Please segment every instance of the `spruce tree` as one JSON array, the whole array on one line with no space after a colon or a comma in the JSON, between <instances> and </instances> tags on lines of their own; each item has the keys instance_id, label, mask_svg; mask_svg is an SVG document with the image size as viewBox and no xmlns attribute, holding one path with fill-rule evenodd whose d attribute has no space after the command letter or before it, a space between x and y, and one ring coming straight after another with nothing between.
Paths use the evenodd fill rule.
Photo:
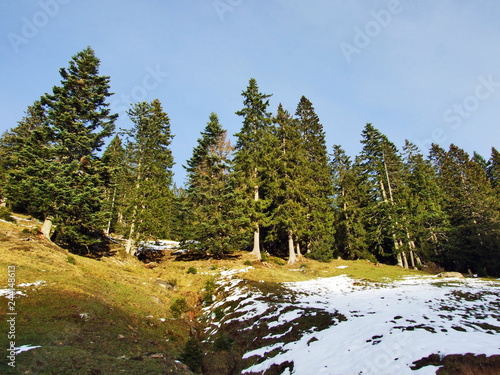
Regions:
<instances>
[{"instance_id":1,"label":"spruce tree","mask_svg":"<svg viewBox=\"0 0 500 375\"><path fill-rule=\"evenodd\" d=\"M308 155L308 162L304 167L303 172L307 199L306 204L308 208L306 229L300 242L305 243L308 255L323 260L331 259L334 234L333 195L333 190L331 182L331 175L325 138L325 133L312 104L308 99L302 96L296 110L295 115L299 125Z\"/></svg>"},{"instance_id":2,"label":"spruce tree","mask_svg":"<svg viewBox=\"0 0 500 375\"><path fill-rule=\"evenodd\" d=\"M237 206L242 210L241 215L245 216L249 222L248 231L253 234L253 248L252 253L257 259L261 260L260 237L260 230L266 218L266 201L262 195L263 186L265 182L265 176L269 168L269 147L271 135L270 127L271 123L271 114L267 112L269 95L260 93L256 80L252 78L246 90L242 92L244 108L235 113L243 118L243 125L239 133L235 135L237 137L233 176L235 183L235 188L242 193Z\"/></svg>"},{"instance_id":3,"label":"spruce tree","mask_svg":"<svg viewBox=\"0 0 500 375\"><path fill-rule=\"evenodd\" d=\"M43 112L44 125L36 128L22 153L24 165L10 174L9 183L13 190L22 185L36 197L39 204L36 214L45 218L48 223L51 218L57 226L55 238L57 242L68 247L74 251L90 252L89 246L100 243L104 219L102 209L102 173L103 166L96 154L102 146L106 138L111 135L117 115L111 115L107 98L112 95L109 91L109 77L99 75L99 61L90 47L89 47L73 57L69 63L69 67L60 69L61 85L53 87L52 94L45 94L40 101ZM34 176L22 182L26 176Z\"/></svg>"},{"instance_id":4,"label":"spruce tree","mask_svg":"<svg viewBox=\"0 0 500 375\"><path fill-rule=\"evenodd\" d=\"M112 232L121 232L120 227L123 223L123 210L125 205L124 198L124 190L126 187L126 175L125 150L122 145L122 142L118 134L117 134L107 147L102 157L102 161L106 168L103 178L105 187L104 192L104 200L105 198L104 208L107 217L107 221L105 229L105 233L108 235Z\"/></svg>"},{"instance_id":5,"label":"spruce tree","mask_svg":"<svg viewBox=\"0 0 500 375\"><path fill-rule=\"evenodd\" d=\"M433 260L439 263L439 257L443 250L442 243L446 240L449 229L449 221L443 206L443 195L435 172L429 160L426 160L415 145L407 140L403 148L405 175L405 181L408 187L410 195L407 198L408 209L412 218L411 223L411 231L414 235L416 244L421 254L428 260Z\"/></svg>"},{"instance_id":6,"label":"spruce tree","mask_svg":"<svg viewBox=\"0 0 500 375\"><path fill-rule=\"evenodd\" d=\"M43 199L40 198L34 188L37 176L32 174L27 174L26 168L30 165L36 162L41 163L45 163L44 151L47 147L48 137L48 130L45 117L45 113L39 101L28 107L25 117L19 122L17 126L9 131L5 132L0 141L0 171L2 174L0 181L1 197L8 197L8 203L11 208L16 211L36 214L40 208L40 204ZM32 168L31 173L36 172Z\"/></svg>"},{"instance_id":7,"label":"spruce tree","mask_svg":"<svg viewBox=\"0 0 500 375\"><path fill-rule=\"evenodd\" d=\"M172 182L173 174L172 169L174 162L170 146L173 137L171 133L169 116L163 111L160 100L156 99L150 103L146 102L137 103L127 112L134 126L126 132L128 139L128 144L126 148L127 162L130 169L130 190L128 194L129 208L129 226L128 241L126 249L128 253L132 253L132 244L138 240L153 238L170 238L175 236L172 217L175 210L174 196L172 190Z\"/></svg>"},{"instance_id":8,"label":"spruce tree","mask_svg":"<svg viewBox=\"0 0 500 375\"><path fill-rule=\"evenodd\" d=\"M396 257L398 265L406 268L410 266L415 267L422 262L416 251L415 236L412 230L412 220L409 198L410 193L405 181L404 167L398 151L394 144L370 124L367 124L362 133L362 138L363 149L358 160L358 164L368 191L372 197L372 202L365 212L368 220L370 239L372 252L380 257Z\"/></svg>"},{"instance_id":9,"label":"spruce tree","mask_svg":"<svg viewBox=\"0 0 500 375\"><path fill-rule=\"evenodd\" d=\"M355 259L364 258L373 260L377 260L369 251L367 240L367 233L364 218L364 209L369 205L370 197L365 189L366 185L360 183L360 173L342 148L338 145L334 145L331 158L332 180L334 191L335 223L335 246L339 255L346 259Z\"/></svg>"},{"instance_id":10,"label":"spruce tree","mask_svg":"<svg viewBox=\"0 0 500 375\"><path fill-rule=\"evenodd\" d=\"M491 156L489 160L487 172L487 176L491 184L497 195L497 200L500 200L500 152L493 148L492 149Z\"/></svg>"},{"instance_id":11,"label":"spruce tree","mask_svg":"<svg viewBox=\"0 0 500 375\"><path fill-rule=\"evenodd\" d=\"M445 196L445 209L449 218L451 228L443 257L443 264L448 268L464 272L470 271L484 275L500 275L500 206L483 167L479 164L464 151L455 145L451 145L448 152L440 152L436 146L433 151L434 156L439 155L438 165L439 182Z\"/></svg>"},{"instance_id":12,"label":"spruce tree","mask_svg":"<svg viewBox=\"0 0 500 375\"><path fill-rule=\"evenodd\" d=\"M226 137L226 132L221 126L216 114L212 113L206 127L198 140L198 145L194 148L192 157L187 161L187 175L186 196L184 202L184 210L187 220L187 228L184 235L183 247L188 247L200 254L219 257L229 253L234 249L234 230L232 213L233 207L233 196L231 187L229 182L231 165L231 158L233 149Z\"/></svg>"},{"instance_id":13,"label":"spruce tree","mask_svg":"<svg viewBox=\"0 0 500 375\"><path fill-rule=\"evenodd\" d=\"M280 239L286 239L288 247L289 264L293 264L301 255L298 240L306 229L306 221L308 210L306 203L305 179L303 173L304 168L308 163L308 154L301 136L299 124L280 104L274 122L274 142L271 152L272 167L269 172L269 181L266 187L266 195L271 202L269 224L271 228L267 239L280 242Z\"/></svg>"}]
</instances>

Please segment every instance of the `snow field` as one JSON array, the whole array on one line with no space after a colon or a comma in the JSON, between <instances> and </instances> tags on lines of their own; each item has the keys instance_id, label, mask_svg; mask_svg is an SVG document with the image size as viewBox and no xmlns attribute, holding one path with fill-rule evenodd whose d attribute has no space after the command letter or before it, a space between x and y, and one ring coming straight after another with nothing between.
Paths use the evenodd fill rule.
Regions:
<instances>
[{"instance_id":1,"label":"snow field","mask_svg":"<svg viewBox=\"0 0 500 375\"><path fill-rule=\"evenodd\" d=\"M415 361L435 353L442 355L471 353L491 355L500 353L500 283L473 279L460 279L446 280L429 277L409 278L386 284L373 283L351 279L345 276L282 284L293 296L278 303L270 302L270 295L264 296L257 290L250 290L233 274L223 276L219 282L228 298L217 302L208 309L227 306L228 300L234 305L228 313L227 318L208 330L212 336L223 326L235 320L250 321L245 330L252 330L262 325L274 331L263 337L264 341L269 338L271 343L244 353L243 360L255 359L242 373L263 373L274 365L293 361L293 369L287 368L282 374L326 374L330 375L371 374L378 375L435 374L437 368L431 365L414 372L410 367ZM311 317L321 313L336 317L328 327L306 329L292 339L283 339L299 326L299 318L305 314ZM250 320L257 318L251 325Z\"/></svg>"}]
</instances>

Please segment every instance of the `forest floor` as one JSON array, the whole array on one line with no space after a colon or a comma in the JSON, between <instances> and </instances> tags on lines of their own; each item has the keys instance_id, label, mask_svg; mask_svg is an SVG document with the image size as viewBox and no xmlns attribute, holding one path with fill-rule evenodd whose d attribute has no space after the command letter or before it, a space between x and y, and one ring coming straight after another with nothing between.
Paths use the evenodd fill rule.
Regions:
<instances>
[{"instance_id":1,"label":"forest floor","mask_svg":"<svg viewBox=\"0 0 500 375\"><path fill-rule=\"evenodd\" d=\"M289 373L300 374L308 359L322 368L317 374L371 374L368 362L365 372L355 371L359 356L374 358L369 362L381 367L380 353L394 345L403 348L396 365L425 358L413 365L417 374L424 374L425 369L472 368L476 372L461 372L465 374L494 374L476 370L491 367L495 357L460 356L451 358L445 354L463 354L468 351L437 351L437 347L407 355L407 333L430 333L443 330L465 334L452 340L473 341L459 328L482 335L480 349L474 346L473 354L500 354L499 345L488 343L489 336L497 338L500 318L499 300L482 283L466 290L435 284L426 273L362 261L333 260L330 264L305 259L289 267L283 259L272 257L266 262L254 262L248 252L235 252L232 256L219 260L167 256L158 263L145 264L125 254L121 245L113 246L108 253L93 258L74 255L41 237L38 233L41 223L17 214L15 223L0 221L0 347L5 354L0 357L0 374L191 374L190 369L179 360L188 337L196 337L203 347L203 374L221 374L257 373L274 374ZM425 313L429 321L422 322L408 313L416 309L428 305L434 313ZM324 366L354 361L348 372ZM468 320L460 321L459 315L485 316L483 322ZM15 297L8 284L13 272L15 279ZM7 358L12 341L15 348L15 360ZM438 302L426 305L425 295ZM409 309L394 314L402 304ZM453 316L447 323L439 315ZM463 305L458 316L451 312ZM300 357L294 349L306 350ZM376 317L367 327L368 317ZM358 340L364 340L368 345L360 345ZM390 369L394 362L384 362ZM418 284L424 289L411 289Z\"/></svg>"}]
</instances>

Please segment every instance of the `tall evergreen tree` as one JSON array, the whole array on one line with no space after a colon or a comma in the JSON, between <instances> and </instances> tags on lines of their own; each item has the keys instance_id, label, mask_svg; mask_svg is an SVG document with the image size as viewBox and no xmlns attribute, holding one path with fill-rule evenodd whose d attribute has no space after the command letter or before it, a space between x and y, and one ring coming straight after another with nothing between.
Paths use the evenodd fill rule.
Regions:
<instances>
[{"instance_id":1,"label":"tall evergreen tree","mask_svg":"<svg viewBox=\"0 0 500 375\"><path fill-rule=\"evenodd\" d=\"M307 252L314 257L326 260L332 256L332 248L334 236L333 193L329 163L324 130L311 102L302 95L295 113L302 135L308 155L308 162L303 171L306 183L307 203L308 210L307 217L307 228L303 235L302 242L306 244Z\"/></svg>"},{"instance_id":2,"label":"tall evergreen tree","mask_svg":"<svg viewBox=\"0 0 500 375\"><path fill-rule=\"evenodd\" d=\"M131 190L129 194L130 213L130 226L126 251L131 254L134 241L144 238L167 238L175 236L172 218L175 207L172 189L172 180L173 174L172 169L174 162L170 146L173 137L171 133L169 116L163 111L160 100L156 99L150 103L146 102L137 103L127 112L134 126L126 132L128 138L128 144L126 149L131 178Z\"/></svg>"},{"instance_id":3,"label":"tall evergreen tree","mask_svg":"<svg viewBox=\"0 0 500 375\"><path fill-rule=\"evenodd\" d=\"M487 172L487 176L492 185L492 186L495 191L497 195L497 200L500 200L500 153L493 146L491 156L489 160Z\"/></svg>"},{"instance_id":4,"label":"tall evergreen tree","mask_svg":"<svg viewBox=\"0 0 500 375\"><path fill-rule=\"evenodd\" d=\"M25 174L28 165L33 164L38 160L46 162L42 155L47 142L46 135L48 130L46 122L45 113L39 101L35 101L34 105L28 107L25 117L19 122L17 126L9 131L5 132L0 141L0 171L1 175L0 182L1 196L9 196L9 205L15 210L23 212L29 212L34 214L40 207L40 201L35 190L32 188L36 181L31 179L37 177ZM30 148L31 144L35 147ZM29 151L31 155L26 154Z\"/></svg>"},{"instance_id":5,"label":"tall evergreen tree","mask_svg":"<svg viewBox=\"0 0 500 375\"><path fill-rule=\"evenodd\" d=\"M184 235L184 247L189 247L199 253L219 257L230 252L234 249L234 240L235 234L232 213L233 207L232 190L229 183L231 164L231 158L233 149L226 137L226 132L221 126L216 114L212 113L205 129L202 133L202 137L198 141L198 145L194 148L192 157L187 161L187 176L188 180L186 188L185 209L188 227Z\"/></svg>"},{"instance_id":6,"label":"tall evergreen tree","mask_svg":"<svg viewBox=\"0 0 500 375\"><path fill-rule=\"evenodd\" d=\"M15 196L16 185L23 184L31 191L35 192L40 202L38 215L48 219L52 218L57 225L56 240L76 251L89 250L89 246L101 242L99 234L103 226L101 180L103 166L96 154L104 143L105 138L111 135L117 115L111 115L107 98L112 95L109 91L109 77L99 75L99 60L89 46L72 58L67 69L60 69L61 85L53 88L52 94L45 94L40 100L46 125L37 128L23 152L24 166L11 173L9 183ZM23 176L37 176L23 183Z\"/></svg>"},{"instance_id":7,"label":"tall evergreen tree","mask_svg":"<svg viewBox=\"0 0 500 375\"><path fill-rule=\"evenodd\" d=\"M269 172L269 181L267 186L266 195L272 202L270 206L270 223L271 229L268 236L271 240L278 241L282 238L286 239L288 244L289 264L293 264L301 254L297 239L301 237L306 228L307 209L304 185L305 180L303 173L304 167L308 165L308 156L299 126L298 120L292 119L290 114L280 104L274 122L275 143L271 151L272 166Z\"/></svg>"},{"instance_id":8,"label":"tall evergreen tree","mask_svg":"<svg viewBox=\"0 0 500 375\"><path fill-rule=\"evenodd\" d=\"M382 257L396 257L398 265L406 268L410 266L415 267L421 263L420 258L416 252L415 236L412 230L412 217L409 208L410 193L405 181L403 164L398 151L394 144L370 124L367 124L362 133L363 150L358 161L364 181L372 197L372 203L366 212L369 219L372 252Z\"/></svg>"},{"instance_id":9,"label":"tall evergreen tree","mask_svg":"<svg viewBox=\"0 0 500 375\"><path fill-rule=\"evenodd\" d=\"M403 148L405 175L404 174L405 182L409 190L409 195L406 200L409 213L411 218L411 231L415 237L415 241L420 253L428 260L439 261L439 257L442 252L442 243L446 241L449 228L449 223L448 218L443 208L443 195L435 172L429 160L426 160L415 145L407 140Z\"/></svg>"},{"instance_id":10,"label":"tall evergreen tree","mask_svg":"<svg viewBox=\"0 0 500 375\"><path fill-rule=\"evenodd\" d=\"M123 224L123 210L125 205L124 198L124 190L126 187L126 175L125 150L122 145L122 142L118 134L117 134L107 147L102 157L102 161L106 168L104 178L104 182L105 186L104 193L105 202L104 207L107 217L107 221L105 231L107 235L120 229L117 227Z\"/></svg>"},{"instance_id":11,"label":"tall evergreen tree","mask_svg":"<svg viewBox=\"0 0 500 375\"><path fill-rule=\"evenodd\" d=\"M364 184L360 183L360 173L345 152L339 145L334 145L331 159L332 181L334 189L335 207L335 243L337 251L343 258L352 259L364 258L374 260L376 259L369 251L367 240L367 234L364 219L364 209L369 205L370 199Z\"/></svg>"},{"instance_id":12,"label":"tall evergreen tree","mask_svg":"<svg viewBox=\"0 0 500 375\"><path fill-rule=\"evenodd\" d=\"M476 273L496 275L500 274L500 207L483 167L477 163L463 150L452 144L448 152L443 152L434 146L432 151L433 155L438 162L437 166L440 186L443 190L445 199L445 208L449 218L452 230L450 231L449 240L446 244L443 262L446 267L455 269L466 273L469 269Z\"/></svg>"},{"instance_id":13,"label":"tall evergreen tree","mask_svg":"<svg viewBox=\"0 0 500 375\"><path fill-rule=\"evenodd\" d=\"M261 260L260 237L260 231L266 217L266 202L261 195L266 173L269 169L269 147L271 135L270 127L271 123L271 114L267 112L270 95L260 93L256 80L252 78L246 90L242 92L244 108L235 114L243 117L243 125L239 133L235 135L237 137L233 176L236 182L237 188L242 190L243 198L239 201L244 205L242 214L248 218L249 224L249 229L253 234L253 248L252 253L257 259Z\"/></svg>"}]
</instances>

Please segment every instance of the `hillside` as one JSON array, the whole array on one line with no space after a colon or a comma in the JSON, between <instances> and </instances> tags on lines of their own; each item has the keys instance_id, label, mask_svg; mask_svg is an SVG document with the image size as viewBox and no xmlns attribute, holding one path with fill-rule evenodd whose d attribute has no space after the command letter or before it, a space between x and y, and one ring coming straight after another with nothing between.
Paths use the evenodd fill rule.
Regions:
<instances>
[{"instance_id":1,"label":"hillside","mask_svg":"<svg viewBox=\"0 0 500 375\"><path fill-rule=\"evenodd\" d=\"M367 307L360 307L358 311L345 305L347 297L354 304L362 292L377 299L390 297L382 293L401 290L391 280L421 280L424 273L362 261L335 260L328 264L305 260L289 267L282 259L272 257L265 263L251 262L248 253L238 252L228 259L181 260L168 256L160 263L146 265L125 254L121 246L112 246L110 252L94 258L73 255L40 237L37 232L40 223L17 216L16 224L0 221L0 287L3 300L1 310L16 313L14 326L3 317L1 331L15 333L15 348L25 348L15 358L16 369L11 369L5 356L0 359L0 367L5 373L50 374L109 374L116 373L139 374L191 374L191 370L178 360L183 357L189 363L189 356L182 357L183 348L190 337L194 337L204 351L203 374L237 374L244 370L248 373L303 373L299 370L304 364L297 354L296 372L285 354L291 351L290 345L304 345L314 347L318 357L334 360L318 351L321 342L331 348L334 338L324 339L342 321L349 321L349 331L362 327L363 315L373 316ZM489 301L480 315L484 315L484 325L476 329L493 338L498 334L500 316L498 295L484 289L482 294L456 294L457 299L440 307L450 312L455 309L454 303L466 306L460 314L470 314L474 302ZM9 305L9 269L15 265L16 296ZM325 286L328 280L344 280L354 293L348 293L338 285ZM483 351L474 353L499 354L500 350L485 342ZM373 341L371 348L387 339L367 331ZM3 348L9 348L10 341L4 334L0 341ZM405 321L406 327L419 325ZM374 316L382 316L382 308Z\"/></svg>"}]
</instances>

